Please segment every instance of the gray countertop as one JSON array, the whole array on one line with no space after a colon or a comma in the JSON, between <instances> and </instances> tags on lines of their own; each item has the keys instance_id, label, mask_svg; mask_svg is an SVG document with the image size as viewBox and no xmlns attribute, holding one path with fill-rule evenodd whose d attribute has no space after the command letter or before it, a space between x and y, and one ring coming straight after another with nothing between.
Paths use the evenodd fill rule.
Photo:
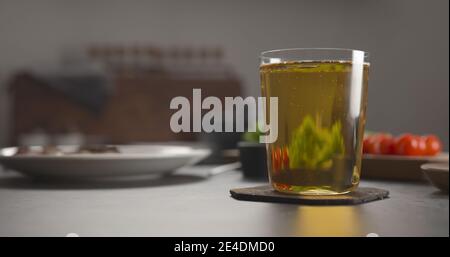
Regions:
<instances>
[{"instance_id":1,"label":"gray countertop","mask_svg":"<svg viewBox=\"0 0 450 257\"><path fill-rule=\"evenodd\" d=\"M0 172L0 236L64 236L70 233L75 233L81 236L365 236L371 232L381 236L449 236L449 197L426 184L363 181L362 185L390 190L391 198L356 206L301 206L285 204L238 201L231 198L229 194L229 188L252 186L262 184L243 180L239 172L233 171L207 178L202 176L210 167L201 166L185 170L175 175L155 180L99 183L69 184L46 183L33 181L11 172Z\"/></svg>"}]
</instances>

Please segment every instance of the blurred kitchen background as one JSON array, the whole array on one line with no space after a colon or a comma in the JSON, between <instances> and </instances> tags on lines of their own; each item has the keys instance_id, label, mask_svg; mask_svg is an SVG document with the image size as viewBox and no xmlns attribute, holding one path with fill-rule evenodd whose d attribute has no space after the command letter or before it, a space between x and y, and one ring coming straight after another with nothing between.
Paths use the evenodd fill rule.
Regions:
<instances>
[{"instance_id":1,"label":"blurred kitchen background","mask_svg":"<svg viewBox=\"0 0 450 257\"><path fill-rule=\"evenodd\" d=\"M329 47L362 49L370 52L371 70L369 87L368 130L394 133L411 132L421 134L433 133L439 135L448 151L449 108L449 0L394 0L234 1L68 1L46 0L32 1L14 0L0 0L0 146L39 142L62 143L87 142L102 143L129 143L154 141L199 140L196 135L171 133L169 127L169 102L172 97L180 95L191 96L193 87L203 89L205 94L218 96L259 95L258 55L261 51L280 48L307 47Z\"/></svg>"}]
</instances>

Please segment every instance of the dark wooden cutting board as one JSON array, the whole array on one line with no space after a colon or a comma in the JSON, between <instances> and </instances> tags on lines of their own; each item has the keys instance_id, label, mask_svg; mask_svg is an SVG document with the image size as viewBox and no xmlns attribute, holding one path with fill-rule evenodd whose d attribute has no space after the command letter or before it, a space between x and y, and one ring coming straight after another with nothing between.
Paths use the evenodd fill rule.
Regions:
<instances>
[{"instance_id":1,"label":"dark wooden cutting board","mask_svg":"<svg viewBox=\"0 0 450 257\"><path fill-rule=\"evenodd\" d=\"M380 155L364 154L362 164L361 179L368 179L392 180L401 181L425 181L425 178L421 169L421 165L428 163L432 163L436 162L441 163L449 163L449 153L443 153L437 156L407 156L385 155Z\"/></svg>"}]
</instances>

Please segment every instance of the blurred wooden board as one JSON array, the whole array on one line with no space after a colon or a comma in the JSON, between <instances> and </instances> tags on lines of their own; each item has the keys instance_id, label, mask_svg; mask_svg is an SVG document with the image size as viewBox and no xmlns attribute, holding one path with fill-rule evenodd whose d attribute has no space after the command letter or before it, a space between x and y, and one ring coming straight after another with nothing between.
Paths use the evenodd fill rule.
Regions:
<instances>
[{"instance_id":1,"label":"blurred wooden board","mask_svg":"<svg viewBox=\"0 0 450 257\"><path fill-rule=\"evenodd\" d=\"M410 156L380 155L375 155L367 154L363 155L361 178L366 179L377 179L403 181L425 181L425 178L421 169L421 165L432 162L449 162L449 153L444 153L434 157Z\"/></svg>"},{"instance_id":2,"label":"blurred wooden board","mask_svg":"<svg viewBox=\"0 0 450 257\"><path fill-rule=\"evenodd\" d=\"M253 187L233 189L229 190L232 197L238 200L283 203L313 205L353 205L365 203L373 201L385 199L389 196L389 191L381 189L360 187L353 192L347 194L326 196L304 195L298 195L281 193L276 191L269 185Z\"/></svg>"}]
</instances>

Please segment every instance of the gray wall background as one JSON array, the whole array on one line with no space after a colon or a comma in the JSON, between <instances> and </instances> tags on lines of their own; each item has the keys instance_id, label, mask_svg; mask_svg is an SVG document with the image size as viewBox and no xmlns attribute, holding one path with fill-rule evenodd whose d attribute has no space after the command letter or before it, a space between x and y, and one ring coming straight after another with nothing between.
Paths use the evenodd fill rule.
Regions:
<instances>
[{"instance_id":1,"label":"gray wall background","mask_svg":"<svg viewBox=\"0 0 450 257\"><path fill-rule=\"evenodd\" d=\"M8 104L4 84L11 71L23 67L56 67L59 61L60 53L72 47L82 46L94 42L115 42L120 43L147 42L164 45L219 45L225 48L227 62L233 65L244 81L247 94L259 95L258 66L258 52L269 49L299 47L337 47L367 50L371 53L371 67L368 118L368 128L372 130L389 131L393 133L408 131L419 133L435 133L441 136L448 149L449 112L449 2L445 0L370 0L259 1L54 1L50 0L36 1L0 1L0 145L6 143L8 123Z\"/></svg>"}]
</instances>

